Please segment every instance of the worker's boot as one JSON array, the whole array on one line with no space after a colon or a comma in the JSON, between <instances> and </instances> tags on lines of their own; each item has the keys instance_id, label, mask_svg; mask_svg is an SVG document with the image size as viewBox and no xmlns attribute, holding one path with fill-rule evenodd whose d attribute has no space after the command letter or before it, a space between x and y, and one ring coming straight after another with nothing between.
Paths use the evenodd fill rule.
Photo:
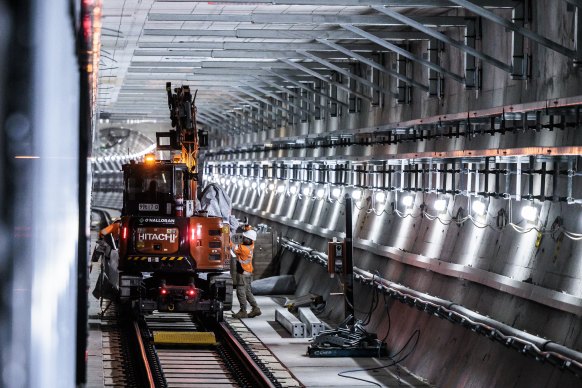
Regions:
<instances>
[{"instance_id":1,"label":"worker's boot","mask_svg":"<svg viewBox=\"0 0 582 388\"><path fill-rule=\"evenodd\" d=\"M248 318L252 318L258 316L260 316L262 313L259 307L257 305L255 308L254 306L248 315Z\"/></svg>"},{"instance_id":2,"label":"worker's boot","mask_svg":"<svg viewBox=\"0 0 582 388\"><path fill-rule=\"evenodd\" d=\"M248 316L247 312L246 311L241 309L238 313L233 314L233 318L241 319L243 318L247 318Z\"/></svg>"}]
</instances>

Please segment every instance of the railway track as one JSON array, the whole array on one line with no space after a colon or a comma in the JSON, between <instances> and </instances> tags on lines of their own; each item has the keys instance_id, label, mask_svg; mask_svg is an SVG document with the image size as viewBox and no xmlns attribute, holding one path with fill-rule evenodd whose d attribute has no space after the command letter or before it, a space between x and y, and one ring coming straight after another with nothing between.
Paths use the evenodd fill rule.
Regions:
<instances>
[{"instance_id":1,"label":"railway track","mask_svg":"<svg viewBox=\"0 0 582 388\"><path fill-rule=\"evenodd\" d=\"M280 386L272 376L262 370L239 342L225 323L211 327L193 320L189 314L171 313L156 313L133 323L136 341L136 348L140 350L137 358L143 365L139 374L143 380L140 384L151 387L274 387Z\"/></svg>"}]
</instances>

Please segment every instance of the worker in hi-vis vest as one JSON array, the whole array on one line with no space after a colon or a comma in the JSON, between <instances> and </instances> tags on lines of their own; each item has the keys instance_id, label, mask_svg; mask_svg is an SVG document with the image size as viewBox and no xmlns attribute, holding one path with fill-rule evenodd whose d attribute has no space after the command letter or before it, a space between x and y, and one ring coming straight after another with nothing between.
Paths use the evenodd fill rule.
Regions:
<instances>
[{"instance_id":1,"label":"worker in hi-vis vest","mask_svg":"<svg viewBox=\"0 0 582 388\"><path fill-rule=\"evenodd\" d=\"M236 256L236 292L240 307L239 313L233 314L233 318L252 318L261 315L261 311L251 291L251 284L253 276L253 263L252 265L254 246L257 236L256 230L248 229L242 235L242 243L234 246L233 252ZM247 315L247 300L252 309Z\"/></svg>"}]
</instances>

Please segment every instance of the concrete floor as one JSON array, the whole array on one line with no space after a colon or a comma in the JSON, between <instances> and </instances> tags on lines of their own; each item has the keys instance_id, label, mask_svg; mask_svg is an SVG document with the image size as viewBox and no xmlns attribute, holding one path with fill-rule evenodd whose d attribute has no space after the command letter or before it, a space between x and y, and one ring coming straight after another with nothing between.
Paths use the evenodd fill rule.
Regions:
<instances>
[{"instance_id":1,"label":"concrete floor","mask_svg":"<svg viewBox=\"0 0 582 388\"><path fill-rule=\"evenodd\" d=\"M381 367L392 363L390 359L366 358L309 358L306 354L310 338L291 338L290 334L275 320L275 309L279 306L273 298L265 296L256 296L257 301L263 313L260 317L242 319L242 321L271 351L291 372L299 381L307 387L339 387L372 386L395 387L401 386L422 387L430 386L411 374L404 368L397 365L391 367L368 371L364 369ZM234 296L233 311L238 311L239 307L236 296ZM342 373L353 378L339 376Z\"/></svg>"}]
</instances>

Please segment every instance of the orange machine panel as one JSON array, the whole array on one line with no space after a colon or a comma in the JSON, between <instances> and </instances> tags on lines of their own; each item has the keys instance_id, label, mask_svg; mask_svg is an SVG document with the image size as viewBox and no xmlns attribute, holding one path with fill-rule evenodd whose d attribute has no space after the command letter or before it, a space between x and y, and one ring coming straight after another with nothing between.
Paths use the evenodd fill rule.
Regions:
<instances>
[{"instance_id":1,"label":"orange machine panel","mask_svg":"<svg viewBox=\"0 0 582 388\"><path fill-rule=\"evenodd\" d=\"M223 225L221 218L217 217L192 217L190 220L190 252L197 264L198 270L208 270L212 269L221 270L229 270L230 264L228 253L230 240L229 229L227 225Z\"/></svg>"},{"instance_id":2,"label":"orange machine panel","mask_svg":"<svg viewBox=\"0 0 582 388\"><path fill-rule=\"evenodd\" d=\"M157 227L140 227L136 229L135 240L135 248L139 253L148 254L172 254L177 252L179 247L179 232L178 228Z\"/></svg>"}]
</instances>

